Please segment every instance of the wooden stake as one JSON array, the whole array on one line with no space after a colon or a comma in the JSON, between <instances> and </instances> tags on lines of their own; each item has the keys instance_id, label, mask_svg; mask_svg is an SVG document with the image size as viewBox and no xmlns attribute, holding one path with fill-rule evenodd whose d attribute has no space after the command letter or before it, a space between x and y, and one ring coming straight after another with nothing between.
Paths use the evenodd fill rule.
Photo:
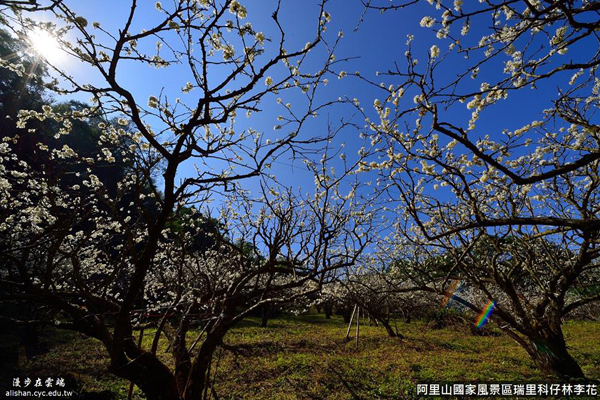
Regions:
<instances>
[{"instance_id":1,"label":"wooden stake","mask_svg":"<svg viewBox=\"0 0 600 400\"><path fill-rule=\"evenodd\" d=\"M345 337L345 341L348 341L349 335L354 317L356 311L357 305L355 304L349 323L347 330L346 336Z\"/></svg>"},{"instance_id":2,"label":"wooden stake","mask_svg":"<svg viewBox=\"0 0 600 400\"><path fill-rule=\"evenodd\" d=\"M356 329L356 337L355 342L356 348L358 348L359 334L359 330L360 312L360 307L358 307L357 310Z\"/></svg>"}]
</instances>

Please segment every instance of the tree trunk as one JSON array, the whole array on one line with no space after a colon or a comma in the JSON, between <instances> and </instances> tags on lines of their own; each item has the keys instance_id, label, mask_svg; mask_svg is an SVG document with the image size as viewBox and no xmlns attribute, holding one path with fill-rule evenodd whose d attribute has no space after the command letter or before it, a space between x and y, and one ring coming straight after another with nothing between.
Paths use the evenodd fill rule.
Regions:
<instances>
[{"instance_id":1,"label":"tree trunk","mask_svg":"<svg viewBox=\"0 0 600 400\"><path fill-rule=\"evenodd\" d=\"M345 323L349 323L351 318L351 312L352 312L349 308L345 307L343 310L343 318Z\"/></svg>"},{"instance_id":2,"label":"tree trunk","mask_svg":"<svg viewBox=\"0 0 600 400\"><path fill-rule=\"evenodd\" d=\"M331 319L332 311L332 306L327 304L324 305L325 317L327 319Z\"/></svg>"},{"instance_id":3,"label":"tree trunk","mask_svg":"<svg viewBox=\"0 0 600 400\"><path fill-rule=\"evenodd\" d=\"M375 325L373 326L378 327L379 325L378 319L374 316L371 314L369 314L370 321L370 325Z\"/></svg>"},{"instance_id":4,"label":"tree trunk","mask_svg":"<svg viewBox=\"0 0 600 400\"><path fill-rule=\"evenodd\" d=\"M390 338L391 337L397 337L401 339L403 338L403 336L395 332L389 323L389 321L387 321L384 319L379 319L379 321L385 328Z\"/></svg>"},{"instance_id":5,"label":"tree trunk","mask_svg":"<svg viewBox=\"0 0 600 400\"><path fill-rule=\"evenodd\" d=\"M208 334L201 346L198 354L194 361L187 386L185 389L183 397L186 400L200 400L207 387L206 386L211 384L208 376L213 355L218 346L220 345L223 338L230 327L229 321L222 321L217 325Z\"/></svg>"},{"instance_id":6,"label":"tree trunk","mask_svg":"<svg viewBox=\"0 0 600 400\"><path fill-rule=\"evenodd\" d=\"M266 304L261 307L261 327L267 327L268 320L270 315L270 305Z\"/></svg>"},{"instance_id":7,"label":"tree trunk","mask_svg":"<svg viewBox=\"0 0 600 400\"><path fill-rule=\"evenodd\" d=\"M158 363L149 355L151 353L146 353L134 362L129 360L125 365L119 367L112 367L111 372L118 376L129 380L139 387L145 395L148 400L182 400L178 390L177 384L174 376L168 368Z\"/></svg>"},{"instance_id":8,"label":"tree trunk","mask_svg":"<svg viewBox=\"0 0 600 400\"><path fill-rule=\"evenodd\" d=\"M540 370L545 374L559 378L562 380L568 380L578 378L585 378L585 375L575 359L568 353L562 332L552 334L529 339L528 347L526 349Z\"/></svg>"}]
</instances>

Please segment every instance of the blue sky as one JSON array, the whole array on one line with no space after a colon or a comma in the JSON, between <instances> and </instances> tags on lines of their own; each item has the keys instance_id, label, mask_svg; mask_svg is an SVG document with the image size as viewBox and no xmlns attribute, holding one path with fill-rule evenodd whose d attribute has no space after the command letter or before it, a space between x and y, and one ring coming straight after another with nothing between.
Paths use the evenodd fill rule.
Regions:
<instances>
[{"instance_id":1,"label":"blue sky","mask_svg":"<svg viewBox=\"0 0 600 400\"><path fill-rule=\"evenodd\" d=\"M435 43L445 53L451 39L437 40L433 31L418 26L424 15L440 15L425 1L403 10L381 14L372 10L366 14L359 30L355 29L364 9L360 0L332 0L327 3L327 11L333 16L325 38L332 44L340 30L345 33L336 52L336 59L352 58L348 61L336 65L336 72L344 70L350 73L360 71L361 75L377 83L401 83L400 78L376 76L376 72L393 68L395 61L403 68L405 62L406 38L409 33L414 35L413 52L424 68L430 46ZM541 115L541 111L551 105L541 100L556 94L556 81L551 81L533 90L526 89L511 97L510 101L484 112L473 135L478 138L488 134L493 138L505 129L513 130ZM184 77L185 66L160 70L126 61L118 71L119 81L145 104L145 99L162 91L171 99L178 97L193 104L196 94L182 95L180 89L189 78ZM287 49L300 48L314 37L316 19L319 12L317 0L284 0L280 13L280 19L288 40ZM380 89L366 84L351 76L340 80L331 75L328 87L322 88L319 98L323 101L345 97L359 99L367 114L376 120L376 115L372 108L373 100L386 94ZM91 22L98 20L105 29L114 32L123 24L128 12L128 1L98 1L84 0L71 3L74 11ZM264 111L254 115L248 120L243 116L238 116L237 129L253 128L264 133L265 137L274 139L283 132L272 130L283 108L274 101L280 96L272 95L265 98L261 105ZM285 155L273 164L272 171L283 184L310 189L313 184L312 174L305 170L302 162L293 162ZM267 37L276 37L276 27L271 18L276 2L264 0L251 0L243 3L248 7L248 16L245 21L251 22L255 30L264 32ZM323 135L328 122L335 124L344 118L348 119L354 112L351 107L332 107L312 122L302 134L306 136ZM154 1L142 0L132 31L140 30L159 20L161 15L154 7ZM363 145L355 128L347 128L340 133L333 145L338 147L342 142L346 143L346 153L353 154ZM451 56L438 72L437 81L451 80L465 66L465 60L458 56ZM59 65L81 82L99 82L98 77L77 63L66 61ZM454 107L451 113L444 114L449 120L466 127L471 112L464 107ZM489 29L486 18L481 24L472 26L472 41ZM491 81L500 77L497 62L493 71L482 70L480 78ZM309 71L319 68L322 61L316 53L305 66ZM284 103L302 104L296 95L281 94ZM181 176L193 174L193 165L187 164L180 170ZM400 105L412 106L412 94L407 94ZM248 181L244 186L256 189L256 181ZM361 127L364 122L359 116L353 121ZM567 57L571 56L587 49L574 49ZM213 70L214 79L218 81L220 71ZM86 96L75 96L78 100L87 101ZM474 87L478 87L481 80L473 81ZM168 8L168 1L164 1L164 6Z\"/></svg>"},{"instance_id":2,"label":"blue sky","mask_svg":"<svg viewBox=\"0 0 600 400\"><path fill-rule=\"evenodd\" d=\"M343 70L350 72L359 71L370 79L377 79L375 72L390 66L403 52L407 33L423 29L419 27L420 15L419 7L411 8L410 12L368 15L357 32L355 28L363 12L363 5L358 1L331 0L326 8L333 17L325 37L331 44L341 29L345 34L336 52L336 59L351 57L350 61L338 64L336 72ZM162 90L172 99L178 97L193 102L195 94L182 95L180 89L186 81L177 71L185 73L185 66L159 70L145 66L124 62L118 70L119 81L144 103L150 95L156 95ZM284 1L280 12L281 22L287 36L287 49L301 48L314 37L319 10L317 0ZM73 10L91 23L97 20L107 31L116 32L124 23L127 15L129 2L121 1L100 2L87 0L73 3ZM331 75L327 87L322 88L320 97L323 101L340 97L359 98L369 113L374 98L381 96L380 90L361 84L350 77L340 80ZM279 133L272 129L277 123L276 117L282 113L282 106L275 103L276 96L267 96L261 105L265 112L254 114L248 122L244 116L238 116L240 129L250 126L262 132L269 137L276 137ZM275 5L275 1L249 1L244 3L248 8L248 16L245 21L251 22L255 30L265 32L267 37L276 37L276 27L271 18ZM284 156L273 165L273 171L283 183L288 183L308 188L312 186L312 176L300 162L292 163L297 167L291 170L292 161ZM342 118L348 118L354 111L349 107L338 107L321 114L303 134L308 135L322 135L329 120L334 124ZM160 20L161 14L155 10L153 1L141 1L137 17L134 22L132 31L140 30ZM73 60L63 60L57 64L81 82L101 83L102 79L89 69ZM347 144L348 153L355 153L359 146L358 132L353 129L345 129L337 140ZM321 66L321 59L317 56L305 66L312 71ZM297 100L297 96L282 95L283 103ZM188 164L180 171L183 176L194 172ZM87 95L68 96L83 101L88 101ZM168 8L168 2L164 0L164 6ZM355 120L361 126L363 120Z\"/></svg>"}]
</instances>

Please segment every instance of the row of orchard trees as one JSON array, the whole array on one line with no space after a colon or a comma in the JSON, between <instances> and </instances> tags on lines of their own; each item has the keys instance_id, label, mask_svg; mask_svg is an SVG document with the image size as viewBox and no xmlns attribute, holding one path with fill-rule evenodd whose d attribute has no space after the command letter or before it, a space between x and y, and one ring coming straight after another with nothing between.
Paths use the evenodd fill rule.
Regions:
<instances>
[{"instance_id":1,"label":"row of orchard trees","mask_svg":"<svg viewBox=\"0 0 600 400\"><path fill-rule=\"evenodd\" d=\"M237 0L180 0L156 6L157 21L140 32L134 29L146 4L131 0L123 26L113 31L74 13L68 1L26 2L1 0L3 22L13 31L3 35L2 88L8 99L19 99L21 106L3 109L0 178L1 301L10 305L25 304L35 309L35 322L8 315L18 323L49 322L100 339L111 361L111 372L138 385L149 399L196 399L208 390L207 378L212 355L229 328L258 306L305 298L347 269L354 271L337 284L359 304L380 304L369 312L391 332L390 314L403 300L408 308L425 293L442 295L456 279L471 290L462 304L477 311L489 300L497 303L494 320L530 354L542 371L564 378L583 377L582 370L568 352L561 328L562 318L572 310L600 299L598 284L598 169L600 130L594 119L598 101L597 4L589 1L551 2L525 0L462 2L431 1L431 15L421 19L422 28L434 30L440 41L429 48L425 62L419 63L410 37L404 65L398 61L377 83L358 73L354 78L383 91L373 105L377 118L353 101L367 122L372 151L364 151L334 176L328 149L336 126L318 137L305 134L310 120L337 104L319 93L336 64L333 52L340 36L328 42L325 30L329 19L324 0L311 26L312 39L304 48L286 50L286 31L279 19L279 1L273 5L273 37L253 30L246 8ZM56 33L63 49L98 76L93 82L81 82L54 65L49 67L62 84L41 82L42 67L11 41L39 25L27 14L44 9L64 26ZM121 76L124 62L146 67L186 69L186 103L157 94L141 100ZM258 113L269 98L302 96L302 107L290 105L272 143L257 131L235 123L236 115ZM284 187L265 171L283 153L307 159L307 168L315 174L315 190L307 195ZM547 85L560 88L555 98L544 98L527 123L506 129L483 123L497 111L521 106L522 92ZM92 105L48 105L42 87L61 93L87 93ZM151 348L144 348L134 338L133 329L151 319L157 328ZM363 201L361 185L376 174L379 199L388 206L375 214L375 200ZM374 18L368 10L402 10L413 3L367 1L364 18ZM155 354L160 338L169 340L175 367L166 366ZM242 190L241 181L260 181L258 194ZM220 208L209 213L207 202L218 194ZM182 176L183 166L194 163L197 175ZM377 215L395 224L376 230ZM199 325L203 333L189 341L189 331ZM389 234L370 246L375 231Z\"/></svg>"},{"instance_id":2,"label":"row of orchard trees","mask_svg":"<svg viewBox=\"0 0 600 400\"><path fill-rule=\"evenodd\" d=\"M383 326L391 337L402 337L402 332L394 329L392 320L401 319L408 323L414 317L432 320L444 314L439 312L450 306L459 310L472 320L494 301L494 306L490 321L518 343L532 358L543 373L563 379L582 378L584 374L579 365L569 352L561 326L565 319L576 317L575 311L580 310L582 315L597 320L598 307L588 307L598 295L599 276L596 264L590 263L570 286L557 293L555 281L565 268L570 268L578 257L578 253L565 248L569 242L558 243L552 240L511 235L504 237L482 235L467 244L452 244L447 247L404 243L398 252L398 242L394 240L385 253L387 261L380 258L361 260L360 266L324 288L321 301L345 312L356 305L377 324ZM472 330L477 331L474 323Z\"/></svg>"}]
</instances>

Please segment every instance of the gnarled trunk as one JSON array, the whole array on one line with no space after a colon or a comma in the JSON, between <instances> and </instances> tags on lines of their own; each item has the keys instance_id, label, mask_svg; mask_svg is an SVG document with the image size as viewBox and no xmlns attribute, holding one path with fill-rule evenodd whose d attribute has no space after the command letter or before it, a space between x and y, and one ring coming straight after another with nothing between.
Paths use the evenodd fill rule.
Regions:
<instances>
[{"instance_id":1,"label":"gnarled trunk","mask_svg":"<svg viewBox=\"0 0 600 400\"><path fill-rule=\"evenodd\" d=\"M110 371L114 374L130 381L140 388L148 400L201 400L210 382L209 376L213 354L218 347L229 328L230 321L221 320L211 328L206 337L200 346L198 353L190 365L188 356L186 362L177 364L174 373L150 352L142 352L136 357L131 360L123 356L118 359L112 361ZM174 341L176 347L185 345Z\"/></svg>"},{"instance_id":2,"label":"gnarled trunk","mask_svg":"<svg viewBox=\"0 0 600 400\"><path fill-rule=\"evenodd\" d=\"M187 386L184 389L182 398L186 400L200 400L210 383L209 376L213 354L217 348L221 343L224 336L229 328L229 321L220 321L211 330L202 344L196 357L193 364Z\"/></svg>"},{"instance_id":3,"label":"gnarled trunk","mask_svg":"<svg viewBox=\"0 0 600 400\"><path fill-rule=\"evenodd\" d=\"M568 380L578 378L585 378L583 371L575 359L568 353L562 331L530 338L526 350L532 358L539 369L545 374L554 376L564 380Z\"/></svg>"},{"instance_id":4,"label":"gnarled trunk","mask_svg":"<svg viewBox=\"0 0 600 400\"><path fill-rule=\"evenodd\" d=\"M183 400L179 393L178 387L174 376L169 369L160 363L155 361L150 353L146 353L136 361L129 361L124 365L118 366L114 364L111 368L111 372L118 376L129 380L138 386L146 396L147 400Z\"/></svg>"}]
</instances>

